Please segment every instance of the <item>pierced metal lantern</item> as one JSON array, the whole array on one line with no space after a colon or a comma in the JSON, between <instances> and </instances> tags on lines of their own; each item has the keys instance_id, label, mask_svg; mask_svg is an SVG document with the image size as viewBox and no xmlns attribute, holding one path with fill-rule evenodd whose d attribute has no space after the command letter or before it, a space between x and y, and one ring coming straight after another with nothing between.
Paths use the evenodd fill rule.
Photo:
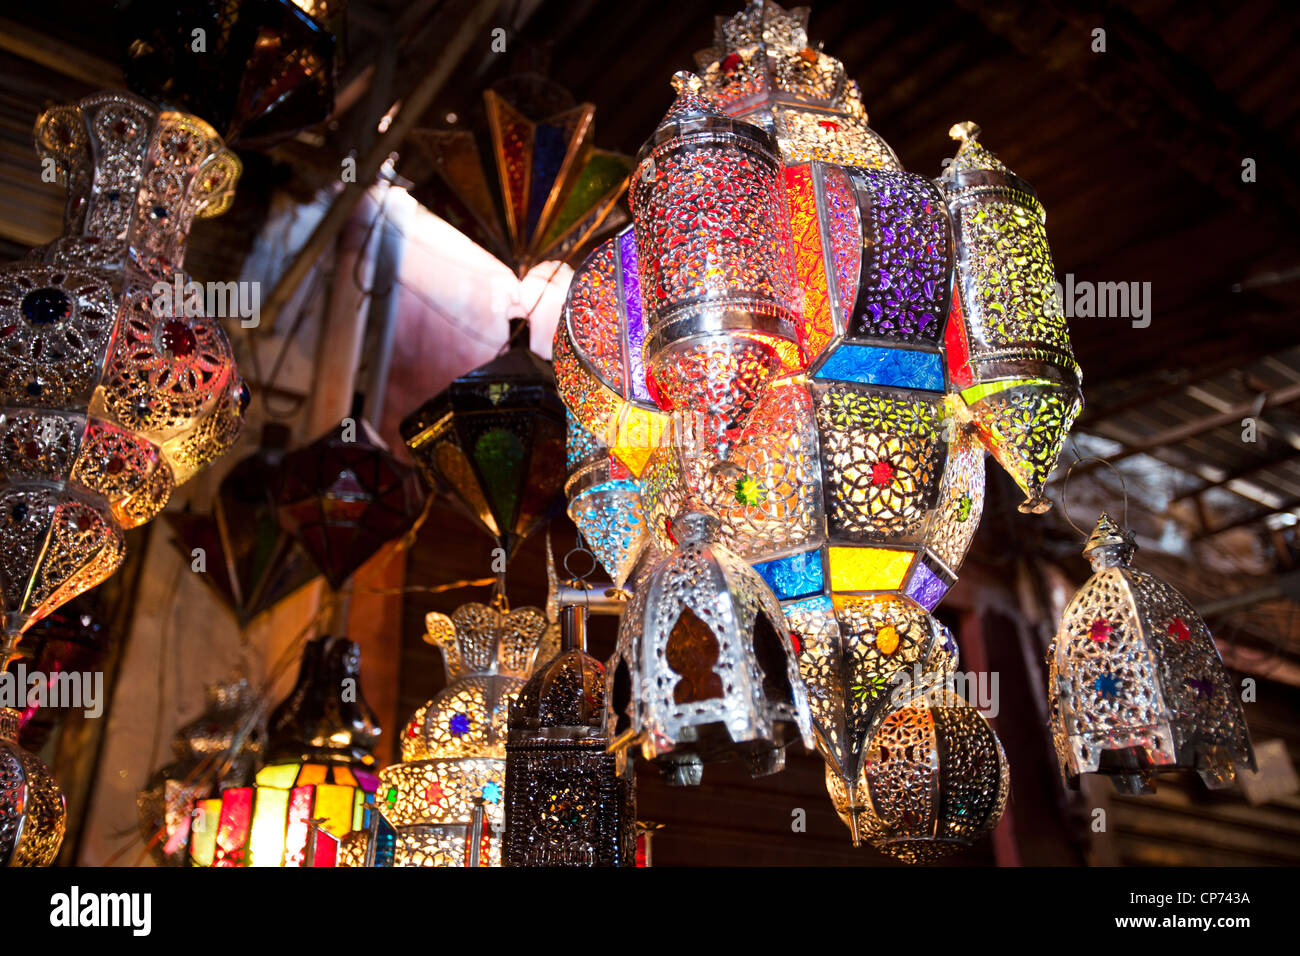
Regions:
<instances>
[{"instance_id":1,"label":"pierced metal lantern","mask_svg":"<svg viewBox=\"0 0 1300 956\"><path fill-rule=\"evenodd\" d=\"M566 443L569 476L564 488L569 501L568 514L597 559L609 575L615 587L622 588L649 540L649 532L641 497L641 484L608 448L583 427L573 415L566 412L568 425Z\"/></svg>"},{"instance_id":2,"label":"pierced metal lantern","mask_svg":"<svg viewBox=\"0 0 1300 956\"><path fill-rule=\"evenodd\" d=\"M265 723L258 719L257 698L247 681L242 679L208 685L206 689L206 710L198 717L179 729L173 739L174 761L156 772L136 797L141 834L156 864L165 866L184 866L188 862L192 820L199 801L211 798L229 788L250 786L265 744Z\"/></svg>"},{"instance_id":3,"label":"pierced metal lantern","mask_svg":"<svg viewBox=\"0 0 1300 956\"><path fill-rule=\"evenodd\" d=\"M1048 657L1053 737L1062 775L1073 786L1082 773L1105 773L1122 793L1153 792L1155 773L1184 769L1195 770L1209 788L1230 786L1237 767L1257 768L1241 704L1206 624L1181 594L1166 582L1129 566L1136 548L1134 536L1103 512L1083 551L1095 572L1068 604Z\"/></svg>"},{"instance_id":4,"label":"pierced metal lantern","mask_svg":"<svg viewBox=\"0 0 1300 956\"><path fill-rule=\"evenodd\" d=\"M355 571L387 543L408 532L418 519L426 497L414 469L397 459L367 421L346 419L338 426L308 446L287 453L280 462L274 492L279 524L309 553L333 589L338 590Z\"/></svg>"},{"instance_id":5,"label":"pierced metal lantern","mask_svg":"<svg viewBox=\"0 0 1300 956\"><path fill-rule=\"evenodd\" d=\"M511 346L505 354L459 378L401 423L400 432L431 486L447 495L463 512L483 527L511 557L528 536L557 515L564 504L565 416L551 367L528 348L527 319L512 319L510 335Z\"/></svg>"},{"instance_id":6,"label":"pierced metal lantern","mask_svg":"<svg viewBox=\"0 0 1300 956\"><path fill-rule=\"evenodd\" d=\"M881 168L902 168L889 145L869 127L856 82L848 78L842 62L810 46L807 31L808 7L787 11L768 0L751 0L741 12L730 18L715 17L714 44L695 55L705 90L726 114L756 123L775 135L787 163L818 161L866 169Z\"/></svg>"},{"instance_id":7,"label":"pierced metal lantern","mask_svg":"<svg viewBox=\"0 0 1300 956\"><path fill-rule=\"evenodd\" d=\"M965 417L974 422L986 447L1027 494L1021 511L1042 512L1051 508L1042 486L1055 466L1070 426L1081 408L1081 372L1072 355L1062 304L1055 292L1055 273L1045 229L1045 212L1032 187L1013 173L978 141L979 127L963 122L949 132L963 144L941 178L957 238L959 286L954 295L954 308L960 308L960 321L951 322L946 342Z\"/></svg>"},{"instance_id":8,"label":"pierced metal lantern","mask_svg":"<svg viewBox=\"0 0 1300 956\"><path fill-rule=\"evenodd\" d=\"M66 800L47 768L36 756L18 744L21 712L10 708L0 708L0 867L50 866L57 855L64 835L66 822Z\"/></svg>"},{"instance_id":9,"label":"pierced metal lantern","mask_svg":"<svg viewBox=\"0 0 1300 956\"><path fill-rule=\"evenodd\" d=\"M813 741L808 705L781 608L758 573L719 543L720 526L717 519L699 511L686 511L672 522L677 549L647 565L622 616L609 693L615 719L616 746L623 748L639 738L643 755L659 765L671 785L699 784L705 763L744 759L755 777L783 769L786 746L798 738L811 748Z\"/></svg>"},{"instance_id":10,"label":"pierced metal lantern","mask_svg":"<svg viewBox=\"0 0 1300 956\"><path fill-rule=\"evenodd\" d=\"M193 116L166 111L127 93L103 93L45 111L35 126L38 153L52 164L69 189L62 236L17 263L0 267L0 405L0 541L0 599L6 637L0 641L0 660L29 624L111 575L123 560L125 530L149 522L165 505L173 489L225 452L237 437L248 396L223 330L189 276L180 271L192 219L219 214L229 206L241 165L210 126Z\"/></svg>"},{"instance_id":11,"label":"pierced metal lantern","mask_svg":"<svg viewBox=\"0 0 1300 956\"><path fill-rule=\"evenodd\" d=\"M311 0L222 0L220 4L179 5L168 0L124 0L117 5L114 24L118 43L123 52L127 85L137 93L202 116L232 141L239 140L242 146L267 146L288 138L300 130L325 120L333 108L336 39L331 30L332 11L342 4Z\"/></svg>"},{"instance_id":12,"label":"pierced metal lantern","mask_svg":"<svg viewBox=\"0 0 1300 956\"><path fill-rule=\"evenodd\" d=\"M486 122L471 129L416 129L410 139L426 153L438 176L415 192L418 198L448 222L523 275L540 262L567 259L604 226L620 217L616 204L626 185L631 162L628 157L595 147L595 106L576 103L566 89L532 73L505 77L483 93Z\"/></svg>"},{"instance_id":13,"label":"pierced metal lantern","mask_svg":"<svg viewBox=\"0 0 1300 956\"><path fill-rule=\"evenodd\" d=\"M563 650L559 655L540 665L511 706L506 750L504 866L635 866L636 831L633 771L625 753L608 753L605 667L585 652L587 617L585 606L565 606L561 612Z\"/></svg>"},{"instance_id":14,"label":"pierced metal lantern","mask_svg":"<svg viewBox=\"0 0 1300 956\"><path fill-rule=\"evenodd\" d=\"M401 761L381 771L377 806L396 832L393 866L496 866L501 864L500 832L504 822L503 799L509 707L530 674L548 622L538 608L522 607L509 611L475 602L459 607L451 617L435 612L428 614L428 640L442 648L448 686L414 714L401 736ZM366 841L354 838L349 849L350 863L364 856Z\"/></svg>"},{"instance_id":15,"label":"pierced metal lantern","mask_svg":"<svg viewBox=\"0 0 1300 956\"><path fill-rule=\"evenodd\" d=\"M164 515L175 535L174 540L185 561L189 563L196 548L209 559L203 579L232 611L242 627L316 577L319 572L311 558L280 524L273 493L289 432L281 425L266 425L260 449L234 465L220 483L211 516L183 511Z\"/></svg>"},{"instance_id":16,"label":"pierced metal lantern","mask_svg":"<svg viewBox=\"0 0 1300 956\"><path fill-rule=\"evenodd\" d=\"M889 713L871 738L856 787L850 788L827 767L827 786L838 814L851 829L875 848L906 863L928 863L970 845L991 833L1001 819L1009 790L1009 768L999 740L981 713L953 692L937 688Z\"/></svg>"},{"instance_id":17,"label":"pierced metal lantern","mask_svg":"<svg viewBox=\"0 0 1300 956\"><path fill-rule=\"evenodd\" d=\"M316 827L333 837L330 846L362 824L364 807L373 801L377 784L373 749L381 730L360 689L360 647L344 637L313 638L305 647L297 684L269 717L265 765L257 771L253 786L226 788L218 799L199 800L189 852L194 865L296 867L324 864L311 858Z\"/></svg>"},{"instance_id":18,"label":"pierced metal lantern","mask_svg":"<svg viewBox=\"0 0 1300 956\"><path fill-rule=\"evenodd\" d=\"M796 342L795 283L779 149L772 136L756 126L726 117L702 94L699 78L682 72L673 77L679 96L639 155L629 197L636 230L641 296L649 315L644 354L649 381L660 408L687 410L703 417L715 447L725 449L731 435L744 426L768 383L782 371L797 369L803 362Z\"/></svg>"}]
</instances>

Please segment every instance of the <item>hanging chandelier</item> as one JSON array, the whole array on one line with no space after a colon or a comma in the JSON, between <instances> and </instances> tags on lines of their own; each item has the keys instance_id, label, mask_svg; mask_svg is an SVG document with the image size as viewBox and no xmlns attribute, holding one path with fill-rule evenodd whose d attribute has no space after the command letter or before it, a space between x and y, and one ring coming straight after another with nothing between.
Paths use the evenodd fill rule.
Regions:
<instances>
[{"instance_id":1,"label":"hanging chandelier","mask_svg":"<svg viewBox=\"0 0 1300 956\"><path fill-rule=\"evenodd\" d=\"M984 496L984 452L990 450L1026 491L1028 510L1043 509L1042 485L1079 407L1079 378L1054 292L1041 206L1030 188L980 145L970 124L950 170L939 182L904 171L892 150L869 126L859 92L838 60L808 45L807 13L756 0L731 19L718 18L713 47L698 54L699 77L676 77L677 102L640 154L631 190L634 225L595 250L575 274L554 349L559 390L574 418L639 482L637 498L607 499L631 521L644 514L655 552L681 553L674 520L687 508L716 520L719 545L748 562L784 612L823 757L845 794L859 787L869 741L891 712L888 693L901 674L945 661L952 641L930 614L954 583L980 519ZM630 634L646 626L648 602L634 593L623 624ZM633 714L653 691L640 684L631 691ZM573 508L583 484L573 482Z\"/></svg>"},{"instance_id":2,"label":"hanging chandelier","mask_svg":"<svg viewBox=\"0 0 1300 956\"><path fill-rule=\"evenodd\" d=\"M1108 775L1121 793L1153 793L1155 773L1176 770L1195 770L1209 788L1229 787L1239 767L1257 768L1240 701L1205 622L1178 591L1152 574L1130 567L1137 546L1132 533L1102 512L1083 550L1094 572L1068 604L1048 656L1052 730L1061 774L1074 787L1083 772Z\"/></svg>"}]
</instances>

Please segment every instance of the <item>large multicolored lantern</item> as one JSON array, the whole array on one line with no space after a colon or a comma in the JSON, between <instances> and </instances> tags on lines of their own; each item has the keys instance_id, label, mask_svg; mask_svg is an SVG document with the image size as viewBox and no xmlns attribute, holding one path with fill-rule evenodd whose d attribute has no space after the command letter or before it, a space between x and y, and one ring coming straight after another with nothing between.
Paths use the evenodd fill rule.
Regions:
<instances>
[{"instance_id":1,"label":"large multicolored lantern","mask_svg":"<svg viewBox=\"0 0 1300 956\"><path fill-rule=\"evenodd\" d=\"M968 140L948 178L938 183L902 170L894 153L870 127L856 87L837 60L808 45L805 9L788 13L772 2L754 0L736 17L718 20L714 47L700 54L700 80L677 78L678 101L641 155L632 188L634 226L596 249L575 275L555 345L556 379L570 412L640 484L636 505L645 514L656 552L677 553L673 520L695 509L717 519L721 545L750 563L786 613L820 748L846 794L858 787L869 740L891 711L885 699L892 681L913 668L933 666L951 641L930 614L954 583L980 518L984 495L984 452L991 449L1040 509L1041 487L1078 408L1078 372L1050 286L1052 268L1036 198L1004 168L995 171ZM640 669L640 688L675 682L678 674L662 656L628 661ZM696 127L711 137L708 147L680 158L673 150L678 135ZM645 627L646 605L634 595L625 628ZM1025 428L1011 426L1010 406L1032 410ZM989 218L1009 225L991 241L983 231ZM677 352L707 342L714 352Z\"/></svg>"},{"instance_id":2,"label":"large multicolored lantern","mask_svg":"<svg viewBox=\"0 0 1300 956\"><path fill-rule=\"evenodd\" d=\"M1211 789L1230 786L1239 767L1257 768L1241 704L1207 626L1183 596L1160 578L1129 566L1137 546L1133 535L1103 512L1083 551L1095 573L1078 591L1065 610L1048 659L1052 730L1062 777L1073 786L1083 772L1109 775L1119 792L1153 793L1155 774L1175 770L1195 770Z\"/></svg>"}]
</instances>

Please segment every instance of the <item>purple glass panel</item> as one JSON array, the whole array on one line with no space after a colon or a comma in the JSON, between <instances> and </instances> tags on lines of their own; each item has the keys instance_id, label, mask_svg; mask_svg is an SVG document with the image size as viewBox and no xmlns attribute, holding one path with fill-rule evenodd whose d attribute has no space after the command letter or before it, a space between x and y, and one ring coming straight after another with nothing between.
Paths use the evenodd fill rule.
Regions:
<instances>
[{"instance_id":1,"label":"purple glass panel","mask_svg":"<svg viewBox=\"0 0 1300 956\"><path fill-rule=\"evenodd\" d=\"M637 251L634 230L630 227L618 235L627 331L629 376L633 398L649 403L651 399L646 382L643 353L645 330L639 286Z\"/></svg>"},{"instance_id":2,"label":"purple glass panel","mask_svg":"<svg viewBox=\"0 0 1300 956\"><path fill-rule=\"evenodd\" d=\"M928 611L932 611L946 593L949 586L922 562L918 562L906 589L906 594Z\"/></svg>"}]
</instances>

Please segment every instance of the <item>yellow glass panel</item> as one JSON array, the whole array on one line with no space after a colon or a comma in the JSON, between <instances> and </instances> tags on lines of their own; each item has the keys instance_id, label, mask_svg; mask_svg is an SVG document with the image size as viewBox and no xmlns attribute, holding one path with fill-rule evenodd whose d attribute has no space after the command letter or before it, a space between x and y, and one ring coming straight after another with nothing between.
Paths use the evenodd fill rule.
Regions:
<instances>
[{"instance_id":1,"label":"yellow glass panel","mask_svg":"<svg viewBox=\"0 0 1300 956\"><path fill-rule=\"evenodd\" d=\"M323 784L316 787L316 799L313 813L316 818L324 818L324 827L331 833L341 838L353 829L354 805L354 788L340 785Z\"/></svg>"},{"instance_id":2,"label":"yellow glass panel","mask_svg":"<svg viewBox=\"0 0 1300 956\"><path fill-rule=\"evenodd\" d=\"M258 786L249 843L250 851L249 866L280 867L283 861L289 790L265 786Z\"/></svg>"},{"instance_id":3,"label":"yellow glass panel","mask_svg":"<svg viewBox=\"0 0 1300 956\"><path fill-rule=\"evenodd\" d=\"M610 424L613 435L601 436L616 457L626 465L635 477L640 477L651 455L660 444L668 419L660 413L652 412L628 405L615 423Z\"/></svg>"},{"instance_id":4,"label":"yellow glass panel","mask_svg":"<svg viewBox=\"0 0 1300 956\"><path fill-rule=\"evenodd\" d=\"M915 556L915 552L885 548L847 547L830 547L828 551L832 592L893 590L901 587Z\"/></svg>"},{"instance_id":5,"label":"yellow glass panel","mask_svg":"<svg viewBox=\"0 0 1300 956\"><path fill-rule=\"evenodd\" d=\"M324 765L307 764L302 766L301 771L296 780L296 785L300 786L321 784L325 783L327 778L328 768ZM292 782L289 786L293 786Z\"/></svg>"},{"instance_id":6,"label":"yellow glass panel","mask_svg":"<svg viewBox=\"0 0 1300 956\"><path fill-rule=\"evenodd\" d=\"M333 783L355 787L358 785L355 777L349 769L341 765L334 768Z\"/></svg>"},{"instance_id":7,"label":"yellow glass panel","mask_svg":"<svg viewBox=\"0 0 1300 956\"><path fill-rule=\"evenodd\" d=\"M190 848L191 859L197 866L210 867L213 862L221 808L221 800L217 798L198 801L192 824Z\"/></svg>"},{"instance_id":8,"label":"yellow glass panel","mask_svg":"<svg viewBox=\"0 0 1300 956\"><path fill-rule=\"evenodd\" d=\"M299 770L300 765L296 763L265 766L256 774L256 784L260 787L264 786L287 790L293 786Z\"/></svg>"},{"instance_id":9,"label":"yellow glass panel","mask_svg":"<svg viewBox=\"0 0 1300 956\"><path fill-rule=\"evenodd\" d=\"M354 796L352 830L362 830L364 819L365 795L364 791L357 789Z\"/></svg>"}]
</instances>

